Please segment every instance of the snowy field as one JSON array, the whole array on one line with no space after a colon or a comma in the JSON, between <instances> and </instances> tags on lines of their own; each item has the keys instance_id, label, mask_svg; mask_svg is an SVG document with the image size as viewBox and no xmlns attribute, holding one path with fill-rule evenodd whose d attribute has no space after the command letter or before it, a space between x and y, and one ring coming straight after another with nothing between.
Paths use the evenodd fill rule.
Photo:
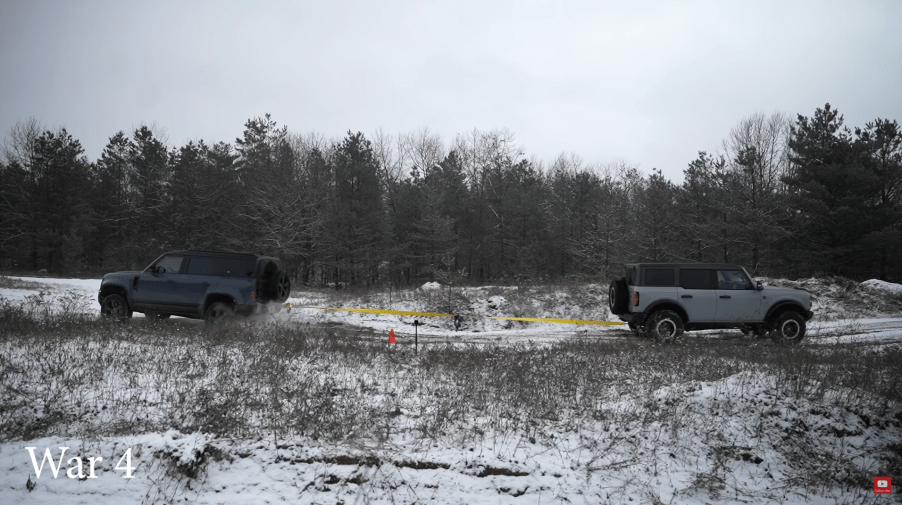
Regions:
<instances>
[{"instance_id":1,"label":"snowy field","mask_svg":"<svg viewBox=\"0 0 902 505\"><path fill-rule=\"evenodd\" d=\"M607 308L607 287L594 284L564 288L519 288L513 287L447 288L435 283L427 283L418 289L395 291L392 298L388 293L357 295L328 290L304 292L294 291L288 302L294 306L317 308L284 310L272 318L277 321L294 324L324 324L343 325L386 337L392 328L398 336L412 339L415 333L425 343L512 343L524 341L549 342L577 337L600 338L620 338L628 334L624 325L568 325L497 320L490 317L502 316L580 319L620 322ZM812 293L814 318L808 322L807 335L801 345L855 344L876 346L902 343L902 285L870 279L854 286L816 279L797 281L763 279L766 284L802 288ZM23 284L22 288L0 288L0 298L20 303L30 299L43 311L97 314L100 308L97 298L101 279L67 279L24 277L8 277ZM456 330L451 319L385 315L318 310L322 307L366 308L462 314L464 318L462 326ZM739 338L736 331L706 331L689 333L686 338L719 339ZM176 318L185 324L202 324L198 321ZM137 313L135 317L142 320L143 314Z\"/></svg>"},{"instance_id":2,"label":"snowy field","mask_svg":"<svg viewBox=\"0 0 902 505\"><path fill-rule=\"evenodd\" d=\"M902 286L873 280L860 284L837 280L765 281L810 290L816 315L802 344L789 347L743 338L739 331L690 332L678 345L660 347L631 335L623 326L548 324L488 319L499 316L616 320L607 311L607 286L449 288L435 284L395 292L294 291L290 303L303 307L364 308L455 313L465 317L459 332L450 319L367 314L302 307L214 333L198 321L176 318L159 323L137 315L127 326L97 320L99 280L4 277L0 295L0 469L0 503L453 503L898 503L902 474ZM872 484L876 476L894 476L892 496L874 495ZM387 344L389 330L395 331L399 344Z\"/></svg>"}]
</instances>

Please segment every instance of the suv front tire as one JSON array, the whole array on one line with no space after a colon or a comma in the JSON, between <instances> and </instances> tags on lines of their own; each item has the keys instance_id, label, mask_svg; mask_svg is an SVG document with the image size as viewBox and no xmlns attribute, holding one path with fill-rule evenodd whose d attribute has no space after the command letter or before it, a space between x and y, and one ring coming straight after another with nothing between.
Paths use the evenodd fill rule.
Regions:
<instances>
[{"instance_id":1,"label":"suv front tire","mask_svg":"<svg viewBox=\"0 0 902 505\"><path fill-rule=\"evenodd\" d=\"M775 319L772 337L775 342L796 343L800 341L804 338L806 327L805 319L798 313L794 311L786 311L781 314Z\"/></svg>"},{"instance_id":2,"label":"suv front tire","mask_svg":"<svg viewBox=\"0 0 902 505\"><path fill-rule=\"evenodd\" d=\"M123 321L132 317L132 311L124 298L118 294L110 294L103 298L101 305L101 312L103 316L111 319Z\"/></svg>"}]
</instances>

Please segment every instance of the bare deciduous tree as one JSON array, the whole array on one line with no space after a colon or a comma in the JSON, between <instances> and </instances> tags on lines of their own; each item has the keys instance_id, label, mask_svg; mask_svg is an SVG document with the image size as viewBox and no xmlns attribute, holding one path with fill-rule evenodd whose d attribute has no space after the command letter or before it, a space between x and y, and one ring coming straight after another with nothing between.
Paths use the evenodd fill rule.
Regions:
<instances>
[{"instance_id":1,"label":"bare deciduous tree","mask_svg":"<svg viewBox=\"0 0 902 505\"><path fill-rule=\"evenodd\" d=\"M44 129L35 118L31 117L23 121L16 123L11 129L6 140L2 146L2 153L8 165L17 164L27 170L32 167L35 153L35 141L41 134Z\"/></svg>"},{"instance_id":2,"label":"bare deciduous tree","mask_svg":"<svg viewBox=\"0 0 902 505\"><path fill-rule=\"evenodd\" d=\"M789 163L788 146L791 124L789 117L781 113L775 113L769 116L759 113L743 119L730 133L724 144L728 162L724 180L724 188L729 196L726 207L731 222L734 227L733 235L746 251L754 274L758 274L762 254L773 244L786 235L779 222L783 207L780 196L782 192L782 177L786 175Z\"/></svg>"}]
</instances>

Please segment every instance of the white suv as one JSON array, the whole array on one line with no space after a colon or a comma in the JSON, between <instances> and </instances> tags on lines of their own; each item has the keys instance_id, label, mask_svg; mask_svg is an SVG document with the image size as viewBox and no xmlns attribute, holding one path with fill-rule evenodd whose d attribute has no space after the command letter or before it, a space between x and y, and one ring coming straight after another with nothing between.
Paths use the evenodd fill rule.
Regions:
<instances>
[{"instance_id":1,"label":"white suv","mask_svg":"<svg viewBox=\"0 0 902 505\"><path fill-rule=\"evenodd\" d=\"M760 282L754 284L744 267L728 264L635 263L625 265L625 277L610 282L609 303L611 311L638 333L662 342L670 342L681 336L684 331L705 329L736 328L759 337L770 335L776 341L798 342L805 336L806 321L812 318L810 294L806 290L762 286Z\"/></svg>"}]
</instances>

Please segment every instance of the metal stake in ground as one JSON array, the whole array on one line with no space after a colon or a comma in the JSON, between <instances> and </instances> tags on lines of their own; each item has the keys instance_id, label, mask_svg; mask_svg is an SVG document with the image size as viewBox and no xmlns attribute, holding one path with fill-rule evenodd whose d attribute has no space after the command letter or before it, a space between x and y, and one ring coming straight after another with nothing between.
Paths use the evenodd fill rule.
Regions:
<instances>
[{"instance_id":1,"label":"metal stake in ground","mask_svg":"<svg viewBox=\"0 0 902 505\"><path fill-rule=\"evenodd\" d=\"M417 328L419 321L418 320L414 320L415 334L415 353L419 352L418 351L418 347Z\"/></svg>"}]
</instances>

